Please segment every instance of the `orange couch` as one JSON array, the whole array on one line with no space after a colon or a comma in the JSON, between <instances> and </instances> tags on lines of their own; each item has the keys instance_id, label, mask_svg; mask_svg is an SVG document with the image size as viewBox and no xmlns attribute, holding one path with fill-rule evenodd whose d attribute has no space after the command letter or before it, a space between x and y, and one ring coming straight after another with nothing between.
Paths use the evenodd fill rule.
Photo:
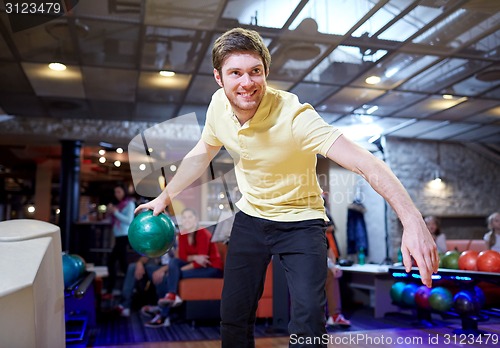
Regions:
<instances>
[{"instance_id":1,"label":"orange couch","mask_svg":"<svg viewBox=\"0 0 500 348\"><path fill-rule=\"evenodd\" d=\"M447 249L448 250L457 250L460 252L467 250L483 251L488 249L487 244L484 240L478 239L450 239L446 241Z\"/></svg>"},{"instance_id":2,"label":"orange couch","mask_svg":"<svg viewBox=\"0 0 500 348\"><path fill-rule=\"evenodd\" d=\"M179 284L179 295L184 301L182 307L185 320L208 319L220 319L220 302L223 284L223 278L193 278L191 279L182 279ZM260 300L257 311L257 318L265 318L272 317L272 263L270 263L267 271L263 295ZM217 243L220 254L224 264L227 252L227 245L222 243Z\"/></svg>"}]
</instances>

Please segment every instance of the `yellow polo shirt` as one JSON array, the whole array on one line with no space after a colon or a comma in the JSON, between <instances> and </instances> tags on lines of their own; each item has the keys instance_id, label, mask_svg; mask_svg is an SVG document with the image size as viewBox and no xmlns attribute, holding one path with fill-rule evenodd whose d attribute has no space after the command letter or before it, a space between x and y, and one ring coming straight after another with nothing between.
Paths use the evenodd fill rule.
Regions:
<instances>
[{"instance_id":1,"label":"yellow polo shirt","mask_svg":"<svg viewBox=\"0 0 500 348\"><path fill-rule=\"evenodd\" d=\"M224 146L234 160L236 178L242 197L236 204L239 209L249 215L276 221L295 221L320 218L327 220L321 195L321 191L316 174L317 153L325 156L330 147L341 134L341 131L326 123L309 104L301 104L294 94L267 87L265 95L255 115L243 125L239 123L223 90L219 89L213 96L207 112L206 121L202 134L202 140L213 146Z\"/></svg>"}]
</instances>

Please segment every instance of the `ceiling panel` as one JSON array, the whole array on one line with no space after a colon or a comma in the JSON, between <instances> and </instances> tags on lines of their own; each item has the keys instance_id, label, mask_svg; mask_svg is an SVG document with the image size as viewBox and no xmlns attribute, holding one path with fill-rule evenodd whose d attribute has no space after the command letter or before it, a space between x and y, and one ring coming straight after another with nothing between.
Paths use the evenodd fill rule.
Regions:
<instances>
[{"instance_id":1,"label":"ceiling panel","mask_svg":"<svg viewBox=\"0 0 500 348\"><path fill-rule=\"evenodd\" d=\"M65 98L58 96L56 97L48 97L40 98L45 108L48 112L51 117L59 119L74 118L85 119L89 119L93 118L92 112L90 108L86 99Z\"/></svg>"},{"instance_id":2,"label":"ceiling panel","mask_svg":"<svg viewBox=\"0 0 500 348\"><path fill-rule=\"evenodd\" d=\"M433 63L438 60L438 56L427 56L412 54L407 54L399 53L386 58L383 64L378 64L371 68L365 73L353 82L354 85L364 86L368 86L365 80L371 76L380 76L380 82L376 85L381 88L385 88L389 89L394 88L402 84L402 83ZM408 90L412 90L414 88L407 88ZM406 89L403 86L402 89Z\"/></svg>"},{"instance_id":3,"label":"ceiling panel","mask_svg":"<svg viewBox=\"0 0 500 348\"><path fill-rule=\"evenodd\" d=\"M309 103L316 106L323 100L328 96L337 91L341 87L335 86L326 85L315 83L300 83L290 90L297 95L301 101Z\"/></svg>"},{"instance_id":4,"label":"ceiling panel","mask_svg":"<svg viewBox=\"0 0 500 348\"><path fill-rule=\"evenodd\" d=\"M227 4L222 14L223 19L229 19L242 24L257 24L261 26L272 28L282 28L287 21L291 12L284 9L295 9L300 2L300 0L276 0L272 1L264 0L254 0L250 2L246 0L230 0Z\"/></svg>"},{"instance_id":5,"label":"ceiling panel","mask_svg":"<svg viewBox=\"0 0 500 348\"><path fill-rule=\"evenodd\" d=\"M410 91L416 91L432 93L437 93L465 78L469 78L471 74L472 74L487 66L488 62L474 61L463 59L445 59L422 73L410 79L401 85L399 88Z\"/></svg>"},{"instance_id":6,"label":"ceiling panel","mask_svg":"<svg viewBox=\"0 0 500 348\"><path fill-rule=\"evenodd\" d=\"M471 96L473 97L478 96L493 88L494 87L498 86L498 81L487 81L482 78L489 72L483 71L457 83L453 85L452 90L454 94L465 96ZM500 73L500 70L494 72L496 73Z\"/></svg>"},{"instance_id":7,"label":"ceiling panel","mask_svg":"<svg viewBox=\"0 0 500 348\"><path fill-rule=\"evenodd\" d=\"M142 68L146 70L166 70L187 73L193 72L196 67L200 55L204 53L199 51L206 34L202 31L146 26L144 36L144 43L141 52L142 56L141 61Z\"/></svg>"},{"instance_id":8,"label":"ceiling panel","mask_svg":"<svg viewBox=\"0 0 500 348\"><path fill-rule=\"evenodd\" d=\"M175 116L173 114L177 107L178 106L174 104L156 103L140 102L135 103L134 120L149 121L160 122L170 119Z\"/></svg>"},{"instance_id":9,"label":"ceiling panel","mask_svg":"<svg viewBox=\"0 0 500 348\"><path fill-rule=\"evenodd\" d=\"M0 81L4 81L0 85L0 92L23 93L32 93L32 87L29 81L26 77L22 68L17 62L2 62L0 65Z\"/></svg>"},{"instance_id":10,"label":"ceiling panel","mask_svg":"<svg viewBox=\"0 0 500 348\"><path fill-rule=\"evenodd\" d=\"M366 62L363 60L363 56L359 48L341 45L334 50L309 73L305 78L306 81L315 82L335 84L344 84L356 78L360 73L366 69L366 66L372 66L372 62Z\"/></svg>"},{"instance_id":11,"label":"ceiling panel","mask_svg":"<svg viewBox=\"0 0 500 348\"><path fill-rule=\"evenodd\" d=\"M186 103L193 103L208 104L210 101L213 94L216 90L220 88L214 79L213 75L197 75L193 80L186 98Z\"/></svg>"},{"instance_id":12,"label":"ceiling panel","mask_svg":"<svg viewBox=\"0 0 500 348\"><path fill-rule=\"evenodd\" d=\"M468 119L468 121L473 121L468 117L474 117L474 116L482 114L482 112L500 104L499 100L475 99L468 99L468 100L455 106L438 113L430 116L429 119L440 120L445 120L458 121Z\"/></svg>"},{"instance_id":13,"label":"ceiling panel","mask_svg":"<svg viewBox=\"0 0 500 348\"><path fill-rule=\"evenodd\" d=\"M71 40L71 35L68 23L69 19L64 17L60 17L56 19L24 30L13 32L9 26L5 29L10 32L10 37L14 43L16 50L23 61L42 62L50 62L63 59L69 64L76 64L78 60L76 49Z\"/></svg>"},{"instance_id":14,"label":"ceiling panel","mask_svg":"<svg viewBox=\"0 0 500 348\"><path fill-rule=\"evenodd\" d=\"M307 3L292 23L289 29L297 29L305 18L313 18L316 20L319 32L327 34L344 35L360 20L371 10L375 7L375 3L371 1L361 0L349 0L349 6L346 6L346 1L336 1L310 0ZM281 11L283 7L276 7L276 11ZM270 0L266 3L270 4Z\"/></svg>"},{"instance_id":15,"label":"ceiling panel","mask_svg":"<svg viewBox=\"0 0 500 348\"><path fill-rule=\"evenodd\" d=\"M465 133L470 130L480 127L480 126L476 124L458 123L454 123L452 124L448 124L433 130L428 131L421 135L417 136L417 138L422 139L445 140L454 136Z\"/></svg>"},{"instance_id":16,"label":"ceiling panel","mask_svg":"<svg viewBox=\"0 0 500 348\"><path fill-rule=\"evenodd\" d=\"M2 92L0 95L0 103L2 106L2 108L6 114L14 116L27 117L42 117L47 115L47 111L44 107L39 98L31 94Z\"/></svg>"},{"instance_id":17,"label":"ceiling panel","mask_svg":"<svg viewBox=\"0 0 500 348\"><path fill-rule=\"evenodd\" d=\"M13 60L14 58L13 54L12 54L10 49L4 38L0 35L0 59L5 60Z\"/></svg>"},{"instance_id":18,"label":"ceiling panel","mask_svg":"<svg viewBox=\"0 0 500 348\"><path fill-rule=\"evenodd\" d=\"M67 66L66 71L54 71L50 69L47 64L26 63L22 63L22 66L36 94L40 96L58 96L65 97L84 98L85 96L82 80L82 73L79 66Z\"/></svg>"},{"instance_id":19,"label":"ceiling panel","mask_svg":"<svg viewBox=\"0 0 500 348\"><path fill-rule=\"evenodd\" d=\"M137 68L138 52L140 45L139 40L140 26L136 23L107 21L100 19L81 19L78 24L85 29L80 31L76 36L78 46L81 52L80 58L83 65L90 65L120 68Z\"/></svg>"},{"instance_id":20,"label":"ceiling panel","mask_svg":"<svg viewBox=\"0 0 500 348\"><path fill-rule=\"evenodd\" d=\"M498 122L500 121L500 106L496 106L486 111L479 113L476 114L465 119L469 122L475 122L484 123L482 124Z\"/></svg>"},{"instance_id":21,"label":"ceiling panel","mask_svg":"<svg viewBox=\"0 0 500 348\"><path fill-rule=\"evenodd\" d=\"M466 141L464 142L475 141L482 142L485 138L489 137L498 136L497 139L500 139L500 126L482 126L471 130L465 133L460 134L450 138L449 140L460 141Z\"/></svg>"},{"instance_id":22,"label":"ceiling panel","mask_svg":"<svg viewBox=\"0 0 500 348\"><path fill-rule=\"evenodd\" d=\"M357 88L344 88L330 97L321 104L325 106L325 111L343 113L349 113L361 105L365 104L383 94L385 92L382 90L365 89Z\"/></svg>"},{"instance_id":23,"label":"ceiling panel","mask_svg":"<svg viewBox=\"0 0 500 348\"><path fill-rule=\"evenodd\" d=\"M123 1L115 0L111 1L95 0L86 0L82 1L79 1L77 6L74 7L73 12L76 17L81 17L100 18L108 20L120 20L132 22L139 22L141 18L141 9L143 0L131 0Z\"/></svg>"},{"instance_id":24,"label":"ceiling panel","mask_svg":"<svg viewBox=\"0 0 500 348\"><path fill-rule=\"evenodd\" d=\"M132 119L134 108L134 104L132 103L105 101L95 100L90 103L91 110L98 119L115 120Z\"/></svg>"},{"instance_id":25,"label":"ceiling panel","mask_svg":"<svg viewBox=\"0 0 500 348\"><path fill-rule=\"evenodd\" d=\"M130 70L93 67L83 67L82 72L85 77L83 84L85 89L86 95L89 99L117 101L135 101L138 78L138 71Z\"/></svg>"},{"instance_id":26,"label":"ceiling panel","mask_svg":"<svg viewBox=\"0 0 500 348\"><path fill-rule=\"evenodd\" d=\"M465 101L465 98L458 98L446 99L439 95L437 96L430 96L427 98L399 111L394 114L394 116L399 117L420 118L424 118L429 116L440 111L445 110L461 103Z\"/></svg>"},{"instance_id":27,"label":"ceiling panel","mask_svg":"<svg viewBox=\"0 0 500 348\"><path fill-rule=\"evenodd\" d=\"M446 10L446 6L441 6L443 2L434 0L425 1L411 9L407 14L401 17L392 25L386 30L381 33L378 37L384 39L398 41L402 42L408 39L414 35L428 23L432 21L442 14Z\"/></svg>"},{"instance_id":28,"label":"ceiling panel","mask_svg":"<svg viewBox=\"0 0 500 348\"><path fill-rule=\"evenodd\" d=\"M173 103L179 103L184 94L185 90L189 84L191 77L190 75L178 74L172 77L166 77L162 76L157 72L142 72L139 77L138 98L141 101Z\"/></svg>"},{"instance_id":29,"label":"ceiling panel","mask_svg":"<svg viewBox=\"0 0 500 348\"><path fill-rule=\"evenodd\" d=\"M432 131L448 124L447 122L420 120L422 121L415 122L407 126L386 134L393 136L406 137L418 137L427 132Z\"/></svg>"},{"instance_id":30,"label":"ceiling panel","mask_svg":"<svg viewBox=\"0 0 500 348\"><path fill-rule=\"evenodd\" d=\"M209 30L215 27L217 21L222 10L222 4L226 1L220 0L204 0L201 7L199 0L185 0L181 1L173 0L146 0L145 5L145 17L144 21L147 25L164 26L184 28L197 28Z\"/></svg>"}]
</instances>

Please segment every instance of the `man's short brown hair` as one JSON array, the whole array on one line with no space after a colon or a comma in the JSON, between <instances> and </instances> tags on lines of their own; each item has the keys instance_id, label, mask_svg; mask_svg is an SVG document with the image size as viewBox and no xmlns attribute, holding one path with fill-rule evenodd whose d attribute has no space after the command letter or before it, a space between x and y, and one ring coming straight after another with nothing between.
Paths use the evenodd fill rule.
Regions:
<instances>
[{"instance_id":1,"label":"man's short brown hair","mask_svg":"<svg viewBox=\"0 0 500 348\"><path fill-rule=\"evenodd\" d=\"M221 74L221 69L224 61L228 55L234 52L252 52L258 54L262 59L266 76L269 72L269 68L271 63L271 56L268 49L264 43L262 38L256 31L242 28L234 28L221 35L215 42L212 51L212 57L213 67Z\"/></svg>"}]
</instances>

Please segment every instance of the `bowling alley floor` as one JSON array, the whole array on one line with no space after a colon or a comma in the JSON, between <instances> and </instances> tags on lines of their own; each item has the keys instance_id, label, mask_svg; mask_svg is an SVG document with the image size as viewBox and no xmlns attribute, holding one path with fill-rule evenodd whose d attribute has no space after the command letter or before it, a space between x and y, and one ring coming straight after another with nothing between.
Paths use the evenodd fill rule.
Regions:
<instances>
[{"instance_id":1,"label":"bowling alley floor","mask_svg":"<svg viewBox=\"0 0 500 348\"><path fill-rule=\"evenodd\" d=\"M462 321L458 318L444 318L440 315L432 314L430 322L417 320L415 313L407 310L399 312L389 313L383 318L375 319L373 315L373 310L367 307L362 306L345 310L345 316L351 320L352 326L347 329L329 327L327 341L329 347L362 347L385 346L432 347L448 345L459 347L463 345L487 347L500 346L500 316L489 316L488 320L478 323L478 329L485 333L480 337L487 337L480 343L473 331L462 331ZM134 348L138 347L155 348L162 347L168 341L168 347L213 348L220 347L218 323L213 322L192 324L181 320L174 320L171 327L158 329L149 329L144 327L144 320L137 312L133 312L130 318L121 318L109 313L100 316L98 327L92 333L86 347L109 347ZM271 321L262 320L257 323L256 330L256 337L257 347L284 348L288 346L288 337L285 333L273 330Z\"/></svg>"}]
</instances>

